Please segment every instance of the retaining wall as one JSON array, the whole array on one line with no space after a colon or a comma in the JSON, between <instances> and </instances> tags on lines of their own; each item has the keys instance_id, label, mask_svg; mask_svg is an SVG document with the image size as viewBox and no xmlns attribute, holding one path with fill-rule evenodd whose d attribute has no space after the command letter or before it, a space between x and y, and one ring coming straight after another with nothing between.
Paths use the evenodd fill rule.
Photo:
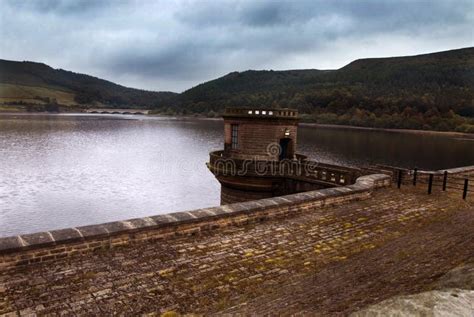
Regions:
<instances>
[{"instance_id":1,"label":"retaining wall","mask_svg":"<svg viewBox=\"0 0 474 317\"><path fill-rule=\"evenodd\" d=\"M240 225L307 212L314 212L315 208L369 198L374 189L391 186L390 176L379 174L375 174L358 178L355 184L343 187L330 188L295 194L209 208L127 220L94 225L0 238L0 270L6 270L16 266L32 265L36 263L52 261L79 254L86 254L98 249L106 249L124 245L158 240L181 235L193 235L210 230L232 225Z\"/></svg>"}]
</instances>

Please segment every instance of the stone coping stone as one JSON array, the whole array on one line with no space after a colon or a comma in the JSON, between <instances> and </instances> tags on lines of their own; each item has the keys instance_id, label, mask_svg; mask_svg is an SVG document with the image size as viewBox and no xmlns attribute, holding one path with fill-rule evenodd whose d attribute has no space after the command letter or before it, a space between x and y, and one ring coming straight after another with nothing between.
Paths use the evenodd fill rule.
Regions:
<instances>
[{"instance_id":1,"label":"stone coping stone","mask_svg":"<svg viewBox=\"0 0 474 317\"><path fill-rule=\"evenodd\" d=\"M97 239L98 238L106 238L139 231L150 230L190 223L197 222L255 212L278 206L285 206L337 197L373 190L391 178L382 173L358 177L355 184L344 186L317 190L282 196L220 206L153 216L106 223L54 230L50 231L0 238L0 255L7 254L37 248Z\"/></svg>"},{"instance_id":2,"label":"stone coping stone","mask_svg":"<svg viewBox=\"0 0 474 317\"><path fill-rule=\"evenodd\" d=\"M57 241L66 242L79 241L83 239L83 236L77 228L65 228L67 229L62 229L50 231L49 232L52 236L54 240L54 241L59 242Z\"/></svg>"},{"instance_id":3,"label":"stone coping stone","mask_svg":"<svg viewBox=\"0 0 474 317\"><path fill-rule=\"evenodd\" d=\"M0 250L12 250L21 249L24 245L21 241L19 237L20 236L10 236L12 237L8 237L2 238L0 240Z\"/></svg>"},{"instance_id":4,"label":"stone coping stone","mask_svg":"<svg viewBox=\"0 0 474 317\"><path fill-rule=\"evenodd\" d=\"M26 245L46 245L50 243L54 242L53 235L48 232L37 232L39 233L28 234L22 235L21 238Z\"/></svg>"},{"instance_id":5,"label":"stone coping stone","mask_svg":"<svg viewBox=\"0 0 474 317\"><path fill-rule=\"evenodd\" d=\"M150 217L157 225L159 227L165 226L170 223L173 222L173 219L170 218L165 215L158 215L156 216L152 216Z\"/></svg>"},{"instance_id":6,"label":"stone coping stone","mask_svg":"<svg viewBox=\"0 0 474 317\"><path fill-rule=\"evenodd\" d=\"M466 167L461 167L449 169L447 169L448 173L456 174L461 173L471 172L474 171L474 166L464 166Z\"/></svg>"},{"instance_id":7,"label":"stone coping stone","mask_svg":"<svg viewBox=\"0 0 474 317\"><path fill-rule=\"evenodd\" d=\"M107 236L108 236L108 231L103 225L99 224L97 225L91 225L79 227L77 228L81 233L84 238L92 237Z\"/></svg>"},{"instance_id":8,"label":"stone coping stone","mask_svg":"<svg viewBox=\"0 0 474 317\"><path fill-rule=\"evenodd\" d=\"M418 173L427 174L436 174L434 175L443 174L446 170L448 173L449 174L460 174L464 173L473 172L474 170L474 165L470 166L458 167L455 168L445 169L433 171L423 170L418 170Z\"/></svg>"}]
</instances>

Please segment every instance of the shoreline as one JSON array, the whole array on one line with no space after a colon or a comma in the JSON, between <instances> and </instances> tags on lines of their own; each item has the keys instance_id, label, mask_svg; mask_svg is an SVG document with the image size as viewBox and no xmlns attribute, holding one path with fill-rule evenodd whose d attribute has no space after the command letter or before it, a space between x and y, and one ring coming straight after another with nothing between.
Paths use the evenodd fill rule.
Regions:
<instances>
[{"instance_id":1,"label":"shoreline","mask_svg":"<svg viewBox=\"0 0 474 317\"><path fill-rule=\"evenodd\" d=\"M438 135L450 136L455 137L459 137L467 139L474 139L474 134L461 132L451 131L443 131L427 130L405 129L381 128L366 127L346 125L323 124L304 122L299 124L301 125L299 126L319 127L319 128L332 129L360 130L370 131L387 132L404 133L415 134Z\"/></svg>"},{"instance_id":2,"label":"shoreline","mask_svg":"<svg viewBox=\"0 0 474 317\"><path fill-rule=\"evenodd\" d=\"M451 131L420 130L412 129L379 128L345 125L324 124L309 122L300 122L299 125L302 126L330 129L360 130L365 131L400 133L432 135L448 136L471 140L474 140L474 133L470 133ZM79 115L102 116L110 116L113 114L94 114L82 112L35 112L13 111L0 111L0 115L33 115L37 114L42 115ZM154 117L174 119L183 119L216 120L222 120L222 118L188 115L184 116L176 115L148 114L143 117ZM112 116L125 116L123 115L116 114Z\"/></svg>"}]
</instances>

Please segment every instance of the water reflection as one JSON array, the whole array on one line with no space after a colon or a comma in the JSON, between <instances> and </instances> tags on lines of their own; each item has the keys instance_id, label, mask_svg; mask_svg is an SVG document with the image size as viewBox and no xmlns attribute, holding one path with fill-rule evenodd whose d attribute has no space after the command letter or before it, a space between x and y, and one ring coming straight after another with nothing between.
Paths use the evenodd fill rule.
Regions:
<instances>
[{"instance_id":1,"label":"water reflection","mask_svg":"<svg viewBox=\"0 0 474 317\"><path fill-rule=\"evenodd\" d=\"M222 148L223 126L221 120L179 120L133 116L51 115L0 115L0 236L103 222L218 205L220 196L219 184L205 166L210 151ZM375 163L432 168L450 167L474 164L474 142L438 136L299 127L299 151L324 162L352 165Z\"/></svg>"},{"instance_id":2,"label":"water reflection","mask_svg":"<svg viewBox=\"0 0 474 317\"><path fill-rule=\"evenodd\" d=\"M449 136L429 134L418 134L394 132L374 131L347 129L335 129L307 127L300 127L299 132L299 147L301 151L314 158L320 158L325 161L358 166L370 164L384 164L411 168L416 167L427 169L440 169L474 164L474 139L462 139Z\"/></svg>"},{"instance_id":3,"label":"water reflection","mask_svg":"<svg viewBox=\"0 0 474 317\"><path fill-rule=\"evenodd\" d=\"M219 148L221 128L218 123L204 121L136 120L117 120L77 117L49 116L23 116L13 119L0 119L0 235L81 225L149 215L173 211L219 205L219 186L205 166L210 148ZM215 128L206 128L214 124Z\"/></svg>"}]
</instances>

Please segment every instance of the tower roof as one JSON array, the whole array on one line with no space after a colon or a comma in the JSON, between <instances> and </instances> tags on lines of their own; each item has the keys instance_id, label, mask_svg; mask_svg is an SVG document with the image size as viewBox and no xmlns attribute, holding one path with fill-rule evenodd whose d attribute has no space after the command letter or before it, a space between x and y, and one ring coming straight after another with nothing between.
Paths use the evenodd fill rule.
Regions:
<instances>
[{"instance_id":1,"label":"tower roof","mask_svg":"<svg viewBox=\"0 0 474 317\"><path fill-rule=\"evenodd\" d=\"M259 107L253 107L251 108L226 108L225 112L223 115L224 118L233 118L237 117L242 118L248 118L271 119L298 119L298 110L294 109L280 108L282 109L275 109Z\"/></svg>"}]
</instances>

